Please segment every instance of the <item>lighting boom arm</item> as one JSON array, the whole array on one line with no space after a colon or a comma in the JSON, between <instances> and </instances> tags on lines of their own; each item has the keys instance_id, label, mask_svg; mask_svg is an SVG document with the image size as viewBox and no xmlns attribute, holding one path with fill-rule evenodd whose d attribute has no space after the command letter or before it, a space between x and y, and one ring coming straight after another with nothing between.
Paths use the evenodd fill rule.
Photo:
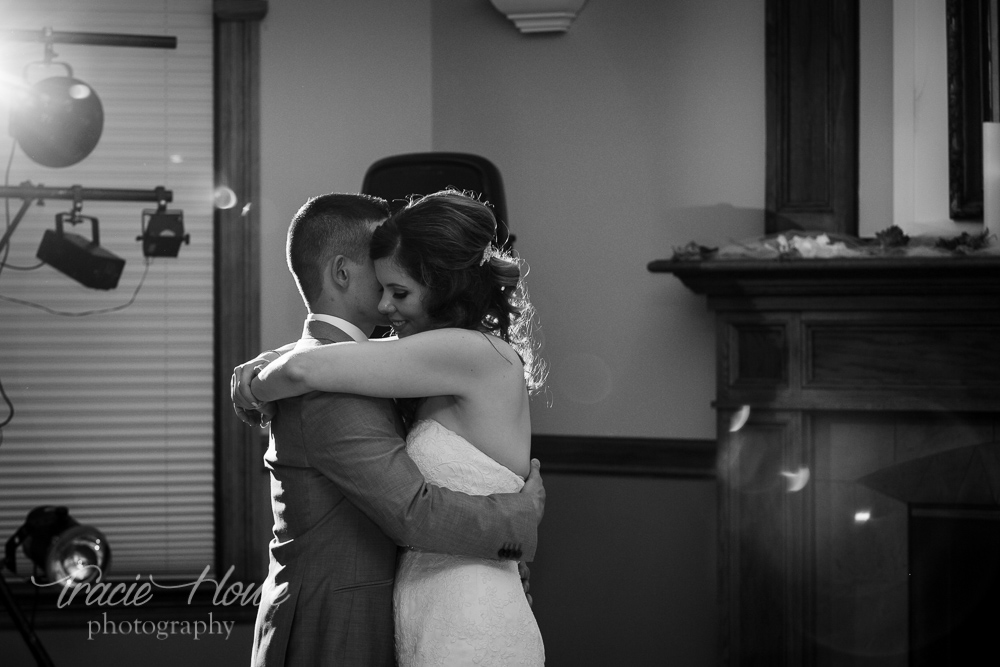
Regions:
<instances>
[{"instance_id":1,"label":"lighting boom arm","mask_svg":"<svg viewBox=\"0 0 1000 667\"><path fill-rule=\"evenodd\" d=\"M94 201L129 201L167 203L172 201L173 192L160 186L151 190L94 188L84 188L80 186L72 186L67 188L36 186L28 182L19 186L0 186L0 197L7 199L18 198L23 199L23 204L11 222L0 241L0 252L7 244L10 237L33 202L51 199L70 200L80 202L87 200Z\"/></svg>"},{"instance_id":2,"label":"lighting boom arm","mask_svg":"<svg viewBox=\"0 0 1000 667\"><path fill-rule=\"evenodd\" d=\"M75 44L122 47L177 49L177 38L172 36L101 33L61 31L54 31L49 28L38 30L11 29L0 31L0 35L9 41Z\"/></svg>"}]
</instances>

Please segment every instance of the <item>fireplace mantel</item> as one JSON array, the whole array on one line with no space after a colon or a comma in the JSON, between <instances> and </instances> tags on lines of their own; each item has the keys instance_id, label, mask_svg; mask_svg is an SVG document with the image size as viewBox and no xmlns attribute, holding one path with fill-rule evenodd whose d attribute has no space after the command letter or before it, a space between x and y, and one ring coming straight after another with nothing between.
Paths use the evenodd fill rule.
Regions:
<instances>
[{"instance_id":1,"label":"fireplace mantel","mask_svg":"<svg viewBox=\"0 0 1000 667\"><path fill-rule=\"evenodd\" d=\"M713 299L766 298L832 296L905 298L904 304L919 305L925 297L949 297L938 308L967 304L971 300L1000 296L1000 256L800 259L758 260L748 259L700 260L655 260L648 264L648 271L675 274L690 290Z\"/></svg>"},{"instance_id":2,"label":"fireplace mantel","mask_svg":"<svg viewBox=\"0 0 1000 667\"><path fill-rule=\"evenodd\" d=\"M749 260L657 260L647 266L651 272L673 273L717 314L716 402L719 446L721 643L724 665L832 665L847 664L898 665L923 664L933 647L914 626L908 540L915 497L964 498L961 485L971 483L962 463L975 453L981 475L1000 484L1000 461L992 454L1000 437L1000 256ZM952 485L924 495L910 489L905 499L886 491L914 483L913 471L933 467L926 484ZM976 510L1000 510L995 500Z\"/></svg>"}]
</instances>

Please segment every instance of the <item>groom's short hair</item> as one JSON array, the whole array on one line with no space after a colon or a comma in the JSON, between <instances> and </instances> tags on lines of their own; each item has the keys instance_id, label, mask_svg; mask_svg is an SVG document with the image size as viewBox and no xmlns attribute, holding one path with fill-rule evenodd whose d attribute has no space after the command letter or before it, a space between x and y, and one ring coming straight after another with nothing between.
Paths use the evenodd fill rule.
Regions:
<instances>
[{"instance_id":1,"label":"groom's short hair","mask_svg":"<svg viewBox=\"0 0 1000 667\"><path fill-rule=\"evenodd\" d=\"M343 255L357 263L367 262L371 237L374 227L389 216L390 208L387 202L381 198L360 194L345 194L333 193L311 198L302 206L291 221L287 235L286 256L289 268L306 303L312 305L321 294L323 286L322 271L327 262L335 255Z\"/></svg>"}]
</instances>

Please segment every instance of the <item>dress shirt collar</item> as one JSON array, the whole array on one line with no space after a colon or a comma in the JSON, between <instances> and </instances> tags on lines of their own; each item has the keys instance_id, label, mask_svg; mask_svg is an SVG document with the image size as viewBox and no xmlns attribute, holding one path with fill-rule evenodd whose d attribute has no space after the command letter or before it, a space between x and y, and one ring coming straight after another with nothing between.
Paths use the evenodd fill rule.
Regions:
<instances>
[{"instance_id":1,"label":"dress shirt collar","mask_svg":"<svg viewBox=\"0 0 1000 667\"><path fill-rule=\"evenodd\" d=\"M357 342L368 342L368 336L358 327L344 319L331 315L316 313L310 313L305 320L309 321L320 321L331 325L341 330Z\"/></svg>"}]
</instances>

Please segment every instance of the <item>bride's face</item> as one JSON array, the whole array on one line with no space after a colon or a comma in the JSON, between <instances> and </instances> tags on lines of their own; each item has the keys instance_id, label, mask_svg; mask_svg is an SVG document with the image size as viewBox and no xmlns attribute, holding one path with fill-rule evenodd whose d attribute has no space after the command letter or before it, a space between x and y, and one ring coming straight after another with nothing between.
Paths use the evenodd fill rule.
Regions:
<instances>
[{"instance_id":1,"label":"bride's face","mask_svg":"<svg viewBox=\"0 0 1000 667\"><path fill-rule=\"evenodd\" d=\"M396 334L402 337L434 328L434 322L428 315L424 305L424 298L428 289L416 281L389 258L375 259L375 274L383 290L378 308L380 313L386 316Z\"/></svg>"}]
</instances>

